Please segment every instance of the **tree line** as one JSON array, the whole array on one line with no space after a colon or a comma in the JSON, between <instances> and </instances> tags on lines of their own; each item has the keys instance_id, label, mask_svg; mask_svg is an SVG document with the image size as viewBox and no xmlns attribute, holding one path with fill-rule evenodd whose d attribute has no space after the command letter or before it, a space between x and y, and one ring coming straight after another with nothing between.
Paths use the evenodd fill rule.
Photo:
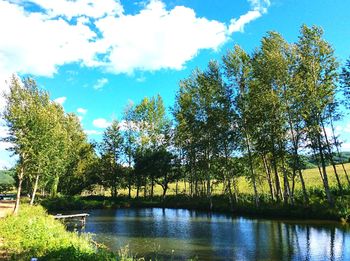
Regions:
<instances>
[{"instance_id":1,"label":"tree line","mask_svg":"<svg viewBox=\"0 0 350 261\"><path fill-rule=\"evenodd\" d=\"M334 206L335 199L330 187L326 164L331 163L337 183L337 190L341 195L350 185L349 175L342 163L346 183L341 179L336 166L335 155L340 156L341 143L335 132L336 122L344 117L344 110L350 108L350 60L341 70L330 44L323 39L322 28L302 26L297 43L288 43L278 32L269 32L262 38L260 46L251 55L237 45L224 55L221 61L210 61L204 70L196 69L185 79L180 82L174 105L169 116L160 96L145 98L138 104L128 104L125 108L121 121L114 120L104 132L101 142L89 142L76 115L65 112L60 105L51 101L48 93L40 89L31 78L19 80L15 75L10 82L10 92L5 95L7 102L3 116L9 129L9 136L5 139L12 144L11 150L18 156L18 163L16 167L18 188L17 207L23 185L30 192L32 204L39 188L54 197L60 192L69 195L78 194L87 189L93 190L97 184L110 190L113 197L117 197L119 189L127 189L130 198L132 190L136 190L136 198L142 193L153 198L155 185L161 185L164 198L171 182L186 181L189 196L206 196L211 204L213 186L220 181L232 206L239 200L238 178L244 177L251 184L255 206L260 206L259 184L266 183L269 189L269 201L294 204L296 197L296 183L300 181L303 204L308 204L309 196L302 171L305 167L305 154L311 155L316 163L329 206Z\"/></svg>"}]
</instances>

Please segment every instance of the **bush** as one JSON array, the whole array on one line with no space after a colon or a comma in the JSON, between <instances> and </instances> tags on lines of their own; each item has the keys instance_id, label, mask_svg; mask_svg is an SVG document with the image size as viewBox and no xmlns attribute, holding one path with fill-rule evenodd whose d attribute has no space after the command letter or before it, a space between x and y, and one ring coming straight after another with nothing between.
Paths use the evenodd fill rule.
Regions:
<instances>
[{"instance_id":1,"label":"bush","mask_svg":"<svg viewBox=\"0 0 350 261\"><path fill-rule=\"evenodd\" d=\"M0 220L0 228L3 244L0 249L12 260L30 260L31 257L36 257L40 260L118 260L117 256L106 249L95 246L89 235L85 234L79 235L76 233L66 231L64 225L47 214L45 210L40 206L35 206L31 207L27 205L22 205L20 212L17 216L8 216L7 218ZM124 258L119 260L128 260Z\"/></svg>"}]
</instances>

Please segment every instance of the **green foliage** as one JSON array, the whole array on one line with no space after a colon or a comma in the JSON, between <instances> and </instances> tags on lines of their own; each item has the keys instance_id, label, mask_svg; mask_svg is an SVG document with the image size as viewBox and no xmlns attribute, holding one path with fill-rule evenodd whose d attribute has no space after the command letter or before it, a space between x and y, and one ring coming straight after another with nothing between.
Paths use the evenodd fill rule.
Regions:
<instances>
[{"instance_id":1,"label":"green foliage","mask_svg":"<svg viewBox=\"0 0 350 261\"><path fill-rule=\"evenodd\" d=\"M15 186L15 182L14 175L15 174L13 170L9 171L5 170L0 170L0 193L2 193L6 192L10 190Z\"/></svg>"},{"instance_id":2,"label":"green foliage","mask_svg":"<svg viewBox=\"0 0 350 261\"><path fill-rule=\"evenodd\" d=\"M64 177L64 192L69 193L80 191L83 189L70 184L71 181L80 184L84 181L82 170L87 163L82 162L87 158L92 159L94 152L89 144L78 119L76 115L72 114L65 114L62 106L51 101L48 93L38 87L33 79L28 78L20 80L13 75L10 85L10 93L5 95L7 103L3 115L9 131L9 136L4 139L12 144L11 151L15 154L19 156L18 169L18 193L20 193L22 182L26 185L26 190L32 194L32 198L31 202L32 204L38 187L51 191L51 193L54 197L57 193L60 178Z\"/></svg>"},{"instance_id":3,"label":"green foliage","mask_svg":"<svg viewBox=\"0 0 350 261\"><path fill-rule=\"evenodd\" d=\"M116 260L116 255L102 248L99 248L94 245L89 235L79 235L74 232L67 232L63 224L56 220L45 212L43 208L39 206L31 207L24 205L19 215L9 217L0 220L0 229L3 242L1 249L5 251L9 257L14 260L30 260L31 257L36 257L40 260Z\"/></svg>"}]
</instances>

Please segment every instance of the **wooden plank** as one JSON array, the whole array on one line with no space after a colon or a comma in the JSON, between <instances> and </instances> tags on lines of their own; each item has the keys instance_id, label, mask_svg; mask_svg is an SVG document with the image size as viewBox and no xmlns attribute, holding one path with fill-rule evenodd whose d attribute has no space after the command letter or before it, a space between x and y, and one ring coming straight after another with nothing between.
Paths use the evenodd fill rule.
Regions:
<instances>
[{"instance_id":1,"label":"wooden plank","mask_svg":"<svg viewBox=\"0 0 350 261\"><path fill-rule=\"evenodd\" d=\"M58 214L54 216L55 219L59 219L72 218L84 218L90 215L87 213L83 213L81 214L76 214L68 215L64 215Z\"/></svg>"}]
</instances>

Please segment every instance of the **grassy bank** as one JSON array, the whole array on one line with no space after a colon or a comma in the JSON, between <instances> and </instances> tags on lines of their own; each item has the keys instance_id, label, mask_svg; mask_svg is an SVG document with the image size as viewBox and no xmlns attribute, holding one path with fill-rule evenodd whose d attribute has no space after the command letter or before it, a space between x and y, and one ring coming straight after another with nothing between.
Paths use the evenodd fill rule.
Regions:
<instances>
[{"instance_id":1,"label":"grassy bank","mask_svg":"<svg viewBox=\"0 0 350 261\"><path fill-rule=\"evenodd\" d=\"M323 190L323 184L319 172L317 168L311 169L306 169L302 171L305 183L307 189L311 191L316 190ZM248 182L246 178L240 176L237 180L237 186L239 193L253 195L253 188L250 182ZM326 171L327 169L329 183L330 187L337 187L337 182L334 171L332 166L327 166ZM190 186L188 182L179 181L178 183L177 190L179 194L189 194ZM347 183L346 177L343 169L341 164L335 166L340 179L340 180L344 187L346 187ZM221 195L223 192L223 186L222 182L215 182L215 184L212 184L212 193L215 195ZM267 182L262 181L258 182L258 190L260 194L269 194L269 188ZM176 195L176 183L170 183L167 195ZM156 184L155 183L154 192L155 195L162 195L163 190L160 185ZM299 176L296 176L295 181L295 190L300 191L302 189L300 180ZM124 195L128 195L128 189L119 189L118 194ZM344 165L347 172L350 174L350 162ZM136 197L136 191L134 188L131 192L132 197ZM110 191L103 191L104 195L110 196ZM143 191L140 191L140 194L143 194ZM98 189L96 192L100 193ZM283 189L283 184L281 184L281 185ZM266 174L262 174L263 176Z\"/></svg>"},{"instance_id":2,"label":"grassy bank","mask_svg":"<svg viewBox=\"0 0 350 261\"><path fill-rule=\"evenodd\" d=\"M33 257L37 257L40 260L92 260L130 260L126 256L114 254L103 247L98 247L94 244L89 235L79 235L76 233L66 231L64 225L47 214L43 207L39 206L35 206L31 207L27 205L22 205L20 213L16 216L9 216L0 220L0 259L19 260L29 260Z\"/></svg>"},{"instance_id":3,"label":"grassy bank","mask_svg":"<svg viewBox=\"0 0 350 261\"><path fill-rule=\"evenodd\" d=\"M267 194L261 195L259 208L255 206L253 196L249 194L240 195L240 200L231 206L227 196L219 195L212 196L213 207L212 211L229 213L235 215L251 216L255 217L270 218L302 219L331 220L345 222L350 222L350 195L346 196L338 197L334 208L329 208L326 200L326 196L322 190L309 190L310 202L306 207L300 199L301 195L297 197L294 205L286 205L282 203L278 204L271 201ZM55 212L70 210L81 210L109 208L146 207L179 208L209 211L209 200L205 197L190 197L186 195L169 195L164 200L159 196L152 198L128 198L124 196L113 198L101 196L73 197L62 197L42 200L41 204L50 211Z\"/></svg>"},{"instance_id":4,"label":"grassy bank","mask_svg":"<svg viewBox=\"0 0 350 261\"><path fill-rule=\"evenodd\" d=\"M295 201L294 205L286 205L282 203L272 202L269 195L269 189L266 182L261 182L258 187L260 198L260 205L257 209L254 202L252 185L245 178L239 178L237 186L239 192L238 201L231 206L227 195L222 195L223 186L220 182L213 184L213 210L238 215L272 218L306 219L325 220L332 220L346 222L350 223L350 189L346 185L347 183L345 175L341 165L337 165L337 170L344 188L342 195L338 189L333 169L330 165L327 169L329 175L329 181L335 201L335 208L330 208L324 191L322 182L317 168L304 170L303 172L309 198L309 202L306 206L302 199L301 186L298 177L296 178L295 195ZM155 186L154 192L156 196L152 199L148 197L135 198L136 191L132 190L132 199L127 198L127 190L120 190L118 199L109 197L109 193L105 193L105 196L67 197L61 197L53 199L44 199L40 203L50 211L55 212L65 210L76 210L106 208L135 207L156 207L181 208L203 210L208 210L209 203L207 197L191 197L187 195L189 192L189 183L179 182L177 188L179 194L175 194L176 188L176 184L172 182L168 191L168 195L164 201L161 197L162 190L160 186ZM350 164L346 164L345 167L350 174Z\"/></svg>"}]
</instances>

